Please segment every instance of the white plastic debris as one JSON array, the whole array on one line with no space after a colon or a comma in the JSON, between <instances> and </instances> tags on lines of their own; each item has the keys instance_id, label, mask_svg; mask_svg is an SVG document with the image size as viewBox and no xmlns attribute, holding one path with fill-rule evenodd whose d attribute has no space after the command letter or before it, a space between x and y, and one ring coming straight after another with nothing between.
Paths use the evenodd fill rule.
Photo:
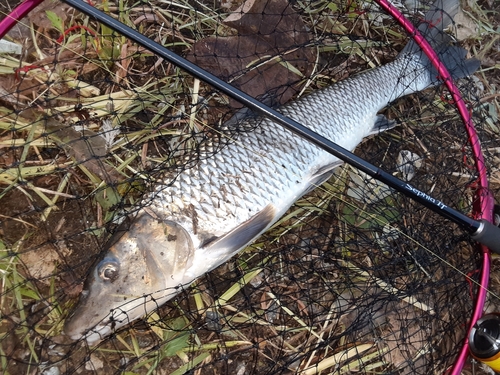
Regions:
<instances>
[{"instance_id":1,"label":"white plastic debris","mask_svg":"<svg viewBox=\"0 0 500 375\"><path fill-rule=\"evenodd\" d=\"M0 53L5 53L14 54L18 55L22 53L22 46L12 42L5 40L1 39L3 40L0 40Z\"/></svg>"},{"instance_id":2,"label":"white plastic debris","mask_svg":"<svg viewBox=\"0 0 500 375\"><path fill-rule=\"evenodd\" d=\"M396 241L400 236L400 231L392 225L390 224L386 224L383 228L382 232L386 241Z\"/></svg>"},{"instance_id":3,"label":"white plastic debris","mask_svg":"<svg viewBox=\"0 0 500 375\"><path fill-rule=\"evenodd\" d=\"M415 175L417 169L419 169L422 165L422 158L418 155L408 150L401 150L398 156L397 161L397 170L402 174L402 179L406 181L410 181Z\"/></svg>"}]
</instances>

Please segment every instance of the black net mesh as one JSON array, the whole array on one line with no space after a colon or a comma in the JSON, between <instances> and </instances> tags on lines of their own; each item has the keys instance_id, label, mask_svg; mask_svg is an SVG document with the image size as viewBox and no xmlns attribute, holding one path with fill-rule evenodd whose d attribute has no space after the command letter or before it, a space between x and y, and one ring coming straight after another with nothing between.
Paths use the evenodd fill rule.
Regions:
<instances>
[{"instance_id":1,"label":"black net mesh","mask_svg":"<svg viewBox=\"0 0 500 375\"><path fill-rule=\"evenodd\" d=\"M72 340L62 330L84 287L84 282L122 222L159 195L142 196L160 184L170 185L177 175L205 158L216 158L220 151L256 127L240 104L65 4L48 0L8 33L20 52L0 54L0 369L8 374L349 374L353 373L420 374L443 373L451 366L463 342L475 300L480 263L477 248L458 227L348 165L340 166L328 181L297 201L275 225L246 249L180 292L159 308L91 345L84 339ZM152 0L147 2L93 2L94 6L275 108L357 73L393 61L409 37L371 1L258 1ZM466 132L446 90L438 86L392 102L382 113L398 126L364 141L355 153L466 214L471 214L478 175ZM491 174L493 194L498 193L496 96L489 91L498 83L492 59L476 77L457 81L474 117ZM421 2L404 2L399 8L415 23L423 17ZM460 44L473 53L483 45L498 46L486 28L481 41L465 40ZM487 13L473 13L486 23Z\"/></svg>"}]
</instances>

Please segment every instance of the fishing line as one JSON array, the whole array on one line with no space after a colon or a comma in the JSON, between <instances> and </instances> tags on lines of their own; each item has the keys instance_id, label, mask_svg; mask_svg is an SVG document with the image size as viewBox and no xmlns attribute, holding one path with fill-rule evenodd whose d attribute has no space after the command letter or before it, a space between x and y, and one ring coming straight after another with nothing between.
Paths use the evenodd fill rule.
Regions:
<instances>
[{"instance_id":1,"label":"fishing line","mask_svg":"<svg viewBox=\"0 0 500 375\"><path fill-rule=\"evenodd\" d=\"M275 110L261 103L257 100L230 85L194 64L190 62L94 7L80 0L62 0L67 4L94 18L99 22L107 26L175 65L186 71L195 77L220 90L230 97L238 101L260 115L266 117L347 163L361 170L369 175L406 195L445 218L456 223L469 233L474 240L485 245L492 251L500 254L500 229L485 219L475 220L447 206L443 203L403 181L395 177L309 129L301 124L284 116ZM414 39L423 38L420 34L416 34ZM439 65L442 71L443 66Z\"/></svg>"},{"instance_id":2,"label":"fishing line","mask_svg":"<svg viewBox=\"0 0 500 375\"><path fill-rule=\"evenodd\" d=\"M424 244L418 241L409 235L405 233L398 228L390 224L386 224L393 230L415 244L418 247L424 250L456 272L481 289L484 289L484 287L480 282L473 279L466 273L462 271L447 260L432 250ZM354 203L349 202L342 197L331 191L327 189L322 186L316 188L321 190L329 196L329 197L342 202L354 208L359 208L353 204ZM368 216L373 220L383 225L383 221L373 213L364 210L361 211ZM500 301L500 295L495 293L490 289L486 289L486 292L491 296L495 298ZM308 200L308 197L303 199ZM275 225L279 223L278 221ZM298 220L302 220L302 218ZM307 223L303 222L305 224Z\"/></svg>"},{"instance_id":3,"label":"fishing line","mask_svg":"<svg viewBox=\"0 0 500 375\"><path fill-rule=\"evenodd\" d=\"M436 69L446 85L463 120L469 139L469 143L472 149L476 169L479 174L478 180L479 188L475 190L479 201L479 215L488 225L492 226L493 210L494 203L491 194L488 189L488 181L485 164L478 136L468 109L449 73L439 59L436 53L425 39L401 12L386 0L376 0L378 4L404 27L407 32L412 32L414 40L426 54ZM482 246L482 266L480 278L480 282L481 286L477 294L474 310L470 323L472 329L475 325L477 320L481 317L486 299L486 293L488 289L490 266L490 261L488 253L488 249ZM451 375L456 375L460 374L469 352L468 337L466 337L464 344L451 370ZM496 252L491 246L483 243L487 247Z\"/></svg>"},{"instance_id":4,"label":"fishing line","mask_svg":"<svg viewBox=\"0 0 500 375\"><path fill-rule=\"evenodd\" d=\"M246 145L230 135L226 134L209 124L202 123L203 127L206 127L232 142L239 144L240 147L248 149ZM336 196L330 191L322 186L314 184L314 188L322 190L325 193L329 195L329 199L334 198L343 201L340 197ZM61 42L60 45L86 61L91 61L88 57L75 50L68 47ZM139 171L131 167L129 162L125 167L135 175L145 179L148 177ZM308 82L297 96L300 97L306 89L309 84L314 81L312 78L308 78ZM117 154L113 152L112 155L120 164L125 164L124 160L120 158ZM282 165L279 165L272 159L265 155L260 156L273 163L279 168ZM106 66L101 66L108 74L113 75L115 74ZM23 23L22 20L18 20L15 24L29 27L28 23ZM272 228L276 227L282 222L283 218L273 224ZM12 14L3 14L11 20L15 20ZM239 78L239 76L231 78L227 83L231 83ZM203 104L198 102L199 103L194 104L191 109L195 109L197 106L201 106ZM128 143L132 140L128 140L127 142L116 146L124 147ZM102 183L93 190L95 192L104 185ZM41 36L45 35L40 32L40 31L32 29L36 33ZM260 65L252 66L252 70L258 68ZM2 24L4 20L0 21L0 30L2 30ZM154 97L161 102L162 97ZM296 49L287 52L290 53L298 49ZM134 86L135 89L138 89L138 86ZM87 108L84 104L82 108ZM156 183L161 183L159 179ZM268 60L261 63L265 64ZM43 189L38 187L39 191ZM110 148L111 151L115 146ZM172 110L176 107L172 106ZM366 211L366 215L370 214ZM176 123L176 120L171 121ZM214 97L216 94L212 94ZM71 198L73 196L67 196ZM344 201L342 202L346 203L348 202ZM318 57L316 61L317 64Z\"/></svg>"}]
</instances>

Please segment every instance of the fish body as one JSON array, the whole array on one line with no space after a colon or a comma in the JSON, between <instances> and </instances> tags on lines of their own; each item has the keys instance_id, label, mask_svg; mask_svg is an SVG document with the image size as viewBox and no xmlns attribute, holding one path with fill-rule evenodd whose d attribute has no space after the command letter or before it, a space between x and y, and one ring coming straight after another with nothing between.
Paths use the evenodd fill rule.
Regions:
<instances>
[{"instance_id":1,"label":"fish body","mask_svg":"<svg viewBox=\"0 0 500 375\"><path fill-rule=\"evenodd\" d=\"M138 318L160 306L205 273L225 262L255 239L280 218L296 200L330 177L334 168L342 163L339 159L286 130L266 118L246 117L243 126L253 130L241 132L230 144L213 154L214 145L206 143L200 151L212 156L200 159L196 165L180 173L175 180L159 186L145 198L146 207L139 210L128 229L112 240L104 257L91 272L74 313L66 322L65 333L75 340L85 337L89 344L102 339L112 331ZM280 107L280 112L349 150L353 150L366 136L385 130L391 124L376 113L396 99L439 83L430 64L414 43L410 42L395 60L387 64L354 76ZM465 51L449 44L449 38L441 33L458 8L457 0L441 0L426 15L426 22L419 28L427 38L434 40L435 46L454 78L467 76L476 70L479 64L475 59L465 60Z\"/></svg>"}]
</instances>

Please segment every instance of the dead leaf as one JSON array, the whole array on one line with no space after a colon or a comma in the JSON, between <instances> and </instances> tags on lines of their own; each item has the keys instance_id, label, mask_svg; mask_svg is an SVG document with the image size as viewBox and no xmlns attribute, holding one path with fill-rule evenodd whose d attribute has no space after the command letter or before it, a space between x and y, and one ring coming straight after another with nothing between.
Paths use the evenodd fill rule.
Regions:
<instances>
[{"instance_id":1,"label":"dead leaf","mask_svg":"<svg viewBox=\"0 0 500 375\"><path fill-rule=\"evenodd\" d=\"M111 166L104 164L103 159L107 154L106 140L101 135L89 130L81 131L77 131L71 126L67 126L60 124L50 118L47 122L47 129L50 130L49 137L55 141L57 145L65 150L66 154L74 158L77 162L81 163L90 171L95 174L108 184L113 184L122 180L122 176L114 169Z\"/></svg>"},{"instance_id":2,"label":"dead leaf","mask_svg":"<svg viewBox=\"0 0 500 375\"><path fill-rule=\"evenodd\" d=\"M68 14L69 6L63 3L58 1L49 0L43 2L32 11L28 15L29 21L40 28L45 29L52 29L54 28L51 21L47 17L46 11L51 11L55 13L64 23L68 18Z\"/></svg>"},{"instance_id":3,"label":"dead leaf","mask_svg":"<svg viewBox=\"0 0 500 375\"><path fill-rule=\"evenodd\" d=\"M454 20L456 24L456 36L457 40L461 41L467 39L473 35L477 35L478 27L476 22L469 17L468 17L461 9L455 17Z\"/></svg>"},{"instance_id":4,"label":"dead leaf","mask_svg":"<svg viewBox=\"0 0 500 375\"><path fill-rule=\"evenodd\" d=\"M83 281L76 279L74 273L62 273L60 276L60 282L65 294L71 298L75 298L79 296L83 290Z\"/></svg>"},{"instance_id":5,"label":"dead leaf","mask_svg":"<svg viewBox=\"0 0 500 375\"><path fill-rule=\"evenodd\" d=\"M20 89L15 91L11 89L14 87L14 77L13 79L14 73L10 76L5 75L0 78L0 103L4 104L10 108L18 108L18 106L21 102L29 100L29 98L22 94Z\"/></svg>"},{"instance_id":6,"label":"dead leaf","mask_svg":"<svg viewBox=\"0 0 500 375\"><path fill-rule=\"evenodd\" d=\"M51 277L53 276L58 264L62 263L62 259L70 254L72 252L65 246L60 246L58 250L51 244L46 244L41 247L31 251L21 253L20 257L30 276L38 281L48 285L51 283Z\"/></svg>"},{"instance_id":7,"label":"dead leaf","mask_svg":"<svg viewBox=\"0 0 500 375\"><path fill-rule=\"evenodd\" d=\"M104 362L97 356L93 354L92 354L89 359L85 362L85 369L89 371L94 371L92 372L102 369L104 366Z\"/></svg>"},{"instance_id":8,"label":"dead leaf","mask_svg":"<svg viewBox=\"0 0 500 375\"><path fill-rule=\"evenodd\" d=\"M254 97L263 97L270 104L285 104L298 90L297 84L302 78L311 74L314 63L314 55L311 48L304 47L311 38L298 14L294 12L287 0L272 0L268 1L248 0L222 22L235 29L238 35L224 37L220 36L205 38L195 43L187 57L192 62ZM234 108L241 108L241 104L235 101L230 101L230 105ZM275 102L270 102L271 97Z\"/></svg>"},{"instance_id":9,"label":"dead leaf","mask_svg":"<svg viewBox=\"0 0 500 375\"><path fill-rule=\"evenodd\" d=\"M123 180L123 177L112 167L104 163L103 160L108 154L106 140L102 135L89 130L76 131L72 125L67 125L62 118L53 117L46 119L45 124L49 138L65 151L67 155L73 158L79 163L83 164L87 169L109 184L114 184ZM24 117L35 121L44 115L32 109L27 109L22 112Z\"/></svg>"},{"instance_id":10,"label":"dead leaf","mask_svg":"<svg viewBox=\"0 0 500 375\"><path fill-rule=\"evenodd\" d=\"M399 374L406 375L413 374L422 372L416 372L411 367L407 366L408 360L413 363L417 363L420 353L426 349L428 334L424 328L425 324L425 319L421 318L420 321L413 307L401 302L395 302L389 305L384 315L386 322L385 326L381 329L380 340L380 344L388 348L384 355L385 361L399 370ZM417 368L425 368L415 365L413 365ZM420 357L420 360L424 359Z\"/></svg>"},{"instance_id":11,"label":"dead leaf","mask_svg":"<svg viewBox=\"0 0 500 375\"><path fill-rule=\"evenodd\" d=\"M121 49L120 58L114 62L118 69L115 74L115 80L117 83L121 83L123 79L124 80L125 80L128 74L129 67L132 60L130 54L129 56L128 49L129 45L126 43L122 45Z\"/></svg>"}]
</instances>

